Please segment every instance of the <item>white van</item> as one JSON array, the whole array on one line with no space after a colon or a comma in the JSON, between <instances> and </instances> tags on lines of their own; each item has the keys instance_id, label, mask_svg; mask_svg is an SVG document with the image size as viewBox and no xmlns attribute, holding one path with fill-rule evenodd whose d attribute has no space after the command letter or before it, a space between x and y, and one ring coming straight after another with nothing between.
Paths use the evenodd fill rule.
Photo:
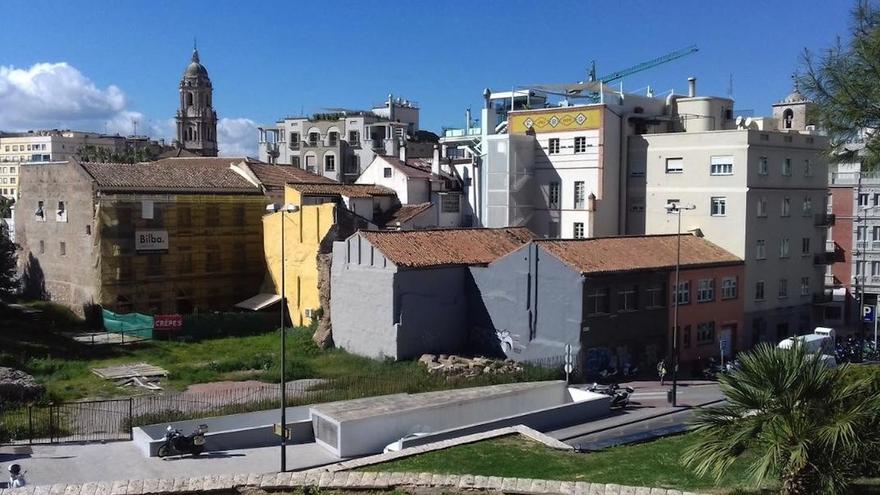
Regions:
<instances>
[{"instance_id":1,"label":"white van","mask_svg":"<svg viewBox=\"0 0 880 495\"><path fill-rule=\"evenodd\" d=\"M791 349L797 342L805 346L807 352L811 354L820 354L823 362L831 368L837 368L837 362L833 352L835 352L834 329L826 327L817 327L812 334L791 337L781 340L777 347L781 349Z\"/></svg>"}]
</instances>

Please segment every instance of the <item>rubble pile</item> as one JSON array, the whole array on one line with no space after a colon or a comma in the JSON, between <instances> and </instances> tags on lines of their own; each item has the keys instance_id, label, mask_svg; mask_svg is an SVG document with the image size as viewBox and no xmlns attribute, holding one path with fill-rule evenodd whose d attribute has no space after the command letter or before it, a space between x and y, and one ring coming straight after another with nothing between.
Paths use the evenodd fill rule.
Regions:
<instances>
[{"instance_id":1,"label":"rubble pile","mask_svg":"<svg viewBox=\"0 0 880 495\"><path fill-rule=\"evenodd\" d=\"M522 365L511 360L501 360L482 357L467 358L455 355L445 355L423 354L418 362L425 367L430 374L441 374L451 377L460 377L467 378L482 375L508 375L521 373L523 369Z\"/></svg>"},{"instance_id":2,"label":"rubble pile","mask_svg":"<svg viewBox=\"0 0 880 495\"><path fill-rule=\"evenodd\" d=\"M39 398L44 391L44 387L38 383L33 376L20 370L6 367L0 367L0 403L7 401L24 401L33 400Z\"/></svg>"}]
</instances>

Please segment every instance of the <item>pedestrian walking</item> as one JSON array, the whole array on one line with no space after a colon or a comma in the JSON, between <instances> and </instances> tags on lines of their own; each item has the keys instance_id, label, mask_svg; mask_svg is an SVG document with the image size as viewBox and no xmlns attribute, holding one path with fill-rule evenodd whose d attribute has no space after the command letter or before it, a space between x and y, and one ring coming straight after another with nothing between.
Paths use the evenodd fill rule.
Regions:
<instances>
[{"instance_id":1,"label":"pedestrian walking","mask_svg":"<svg viewBox=\"0 0 880 495\"><path fill-rule=\"evenodd\" d=\"M658 364L657 367L657 371L660 379L661 385L662 386L664 386L665 382L665 377L667 372L665 362L665 360L661 359Z\"/></svg>"}]
</instances>

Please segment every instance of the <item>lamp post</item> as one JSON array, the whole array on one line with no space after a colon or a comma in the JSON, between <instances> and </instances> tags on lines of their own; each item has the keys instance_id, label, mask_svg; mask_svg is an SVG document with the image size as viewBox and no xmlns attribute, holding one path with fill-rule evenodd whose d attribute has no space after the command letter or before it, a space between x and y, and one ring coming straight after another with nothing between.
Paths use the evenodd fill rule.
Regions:
<instances>
[{"instance_id":1,"label":"lamp post","mask_svg":"<svg viewBox=\"0 0 880 495\"><path fill-rule=\"evenodd\" d=\"M280 258L281 264L281 309L280 313L281 329L281 361L280 365L281 379L280 402L281 430L280 455L281 471L286 472L286 453L287 439L286 416L286 341L285 315L286 303L285 278L285 213L294 213L300 210L298 206L290 204L282 204L278 210L280 214L281 230ZM274 210L276 209L275 205L269 205Z\"/></svg>"},{"instance_id":2,"label":"lamp post","mask_svg":"<svg viewBox=\"0 0 880 495\"><path fill-rule=\"evenodd\" d=\"M678 313L679 299L680 277L681 234L681 214L682 210L692 210L696 209L696 205L683 205L678 202L666 204L667 214L677 214L677 252L676 256L674 297L673 316L673 332L672 355L672 383L671 400L673 408L677 406L677 382L678 360Z\"/></svg>"}]
</instances>

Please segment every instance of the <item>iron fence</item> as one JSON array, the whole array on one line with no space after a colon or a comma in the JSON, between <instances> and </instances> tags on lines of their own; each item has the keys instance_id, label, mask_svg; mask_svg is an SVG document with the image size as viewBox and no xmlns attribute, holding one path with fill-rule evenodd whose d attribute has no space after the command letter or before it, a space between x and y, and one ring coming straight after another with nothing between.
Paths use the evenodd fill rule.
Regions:
<instances>
[{"instance_id":1,"label":"iron fence","mask_svg":"<svg viewBox=\"0 0 880 495\"><path fill-rule=\"evenodd\" d=\"M70 442L83 442L125 440L131 438L131 430L128 426L132 411L133 398L92 401L70 402L54 404L31 404L0 408L0 443L23 443L36 444Z\"/></svg>"}]
</instances>

